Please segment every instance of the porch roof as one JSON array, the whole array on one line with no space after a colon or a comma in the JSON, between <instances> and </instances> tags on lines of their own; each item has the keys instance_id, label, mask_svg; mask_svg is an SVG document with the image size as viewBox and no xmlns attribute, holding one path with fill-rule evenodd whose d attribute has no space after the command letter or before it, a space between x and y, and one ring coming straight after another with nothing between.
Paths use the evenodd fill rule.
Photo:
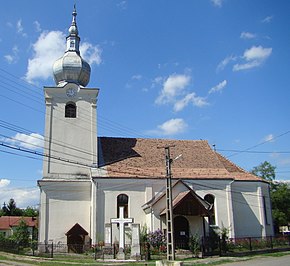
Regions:
<instances>
[{"instance_id":1,"label":"porch roof","mask_svg":"<svg viewBox=\"0 0 290 266\"><path fill-rule=\"evenodd\" d=\"M75 234L80 235L88 235L88 232L81 226L77 223L64 235L68 235L67 236Z\"/></svg>"},{"instance_id":2,"label":"porch roof","mask_svg":"<svg viewBox=\"0 0 290 266\"><path fill-rule=\"evenodd\" d=\"M201 198L192 190L188 190L180 193L173 200L172 204L173 210L173 214L184 215L194 215L207 216L211 214L212 205ZM165 215L166 213L166 208L160 212L160 216Z\"/></svg>"}]
</instances>

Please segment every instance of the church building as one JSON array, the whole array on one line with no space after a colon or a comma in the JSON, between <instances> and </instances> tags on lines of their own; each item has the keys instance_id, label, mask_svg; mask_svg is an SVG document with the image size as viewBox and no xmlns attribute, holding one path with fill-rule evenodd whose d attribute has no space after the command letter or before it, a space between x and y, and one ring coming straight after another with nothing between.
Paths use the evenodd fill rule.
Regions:
<instances>
[{"instance_id":1,"label":"church building","mask_svg":"<svg viewBox=\"0 0 290 266\"><path fill-rule=\"evenodd\" d=\"M170 147L172 183L172 206L175 244L184 242L192 235L207 236L212 228L228 228L229 237L264 237L273 235L273 227L269 189L269 184L260 178L247 172L212 149L206 140L180 140L104 137L97 137L97 101L100 90L94 87L88 87L91 71L90 66L81 56L79 48L80 40L76 19L76 9L72 14L72 22L66 39L67 45L63 56L54 63L53 73L56 84L54 87L44 87L46 111L45 124L45 156L43 164L43 178L38 181L41 196L40 202L39 241L43 243L81 244L94 244L106 238L106 226L111 223L112 219L120 217L122 209L124 217L131 218L137 224L151 232L159 229L165 232L167 228L166 217L166 173L164 147ZM112 242L119 240L119 226L112 224Z\"/></svg>"}]
</instances>

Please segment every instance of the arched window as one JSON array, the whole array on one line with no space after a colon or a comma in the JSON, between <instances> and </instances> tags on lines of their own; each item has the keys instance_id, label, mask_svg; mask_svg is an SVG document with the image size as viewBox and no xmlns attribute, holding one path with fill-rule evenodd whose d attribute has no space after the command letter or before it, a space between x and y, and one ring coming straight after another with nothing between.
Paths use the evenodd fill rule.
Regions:
<instances>
[{"instance_id":1,"label":"arched window","mask_svg":"<svg viewBox=\"0 0 290 266\"><path fill-rule=\"evenodd\" d=\"M213 195L209 194L207 194L206 196L205 194L204 200L208 202L208 203L212 205L212 214L209 218L209 224L211 225L215 225L215 207L214 205L215 201L215 197Z\"/></svg>"},{"instance_id":2,"label":"arched window","mask_svg":"<svg viewBox=\"0 0 290 266\"><path fill-rule=\"evenodd\" d=\"M119 211L120 207L124 207L124 218L128 218L128 196L125 194L120 194L119 196L118 194L117 201L117 216L119 219L120 215Z\"/></svg>"},{"instance_id":3,"label":"arched window","mask_svg":"<svg viewBox=\"0 0 290 266\"><path fill-rule=\"evenodd\" d=\"M70 102L66 104L65 109L65 117L70 118L76 118L76 107L75 103L71 102Z\"/></svg>"}]
</instances>

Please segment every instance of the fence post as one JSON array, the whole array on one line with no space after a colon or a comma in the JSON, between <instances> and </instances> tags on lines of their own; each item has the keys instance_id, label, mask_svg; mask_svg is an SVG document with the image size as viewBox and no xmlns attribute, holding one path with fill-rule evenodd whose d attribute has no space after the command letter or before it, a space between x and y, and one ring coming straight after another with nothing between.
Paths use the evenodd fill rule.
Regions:
<instances>
[{"instance_id":1,"label":"fence post","mask_svg":"<svg viewBox=\"0 0 290 266\"><path fill-rule=\"evenodd\" d=\"M51 258L53 258L53 241L51 244Z\"/></svg>"},{"instance_id":2,"label":"fence post","mask_svg":"<svg viewBox=\"0 0 290 266\"><path fill-rule=\"evenodd\" d=\"M270 241L271 249L273 249L273 240L271 235L270 237Z\"/></svg>"},{"instance_id":3,"label":"fence post","mask_svg":"<svg viewBox=\"0 0 290 266\"><path fill-rule=\"evenodd\" d=\"M249 237L249 248L251 252L252 250L252 246L251 237Z\"/></svg>"}]
</instances>

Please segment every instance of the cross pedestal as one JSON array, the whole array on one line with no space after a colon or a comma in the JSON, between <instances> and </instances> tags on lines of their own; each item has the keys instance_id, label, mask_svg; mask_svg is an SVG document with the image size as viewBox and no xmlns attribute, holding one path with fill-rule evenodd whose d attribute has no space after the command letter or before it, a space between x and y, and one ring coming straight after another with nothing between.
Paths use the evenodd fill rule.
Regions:
<instances>
[{"instance_id":1,"label":"cross pedestal","mask_svg":"<svg viewBox=\"0 0 290 266\"><path fill-rule=\"evenodd\" d=\"M125 255L124 251L125 245L125 224L132 223L133 223L133 218L124 218L124 207L120 207L119 210L120 217L118 218L111 218L111 223L114 224L118 224L119 226L119 251L116 258L122 260L125 259Z\"/></svg>"}]
</instances>

